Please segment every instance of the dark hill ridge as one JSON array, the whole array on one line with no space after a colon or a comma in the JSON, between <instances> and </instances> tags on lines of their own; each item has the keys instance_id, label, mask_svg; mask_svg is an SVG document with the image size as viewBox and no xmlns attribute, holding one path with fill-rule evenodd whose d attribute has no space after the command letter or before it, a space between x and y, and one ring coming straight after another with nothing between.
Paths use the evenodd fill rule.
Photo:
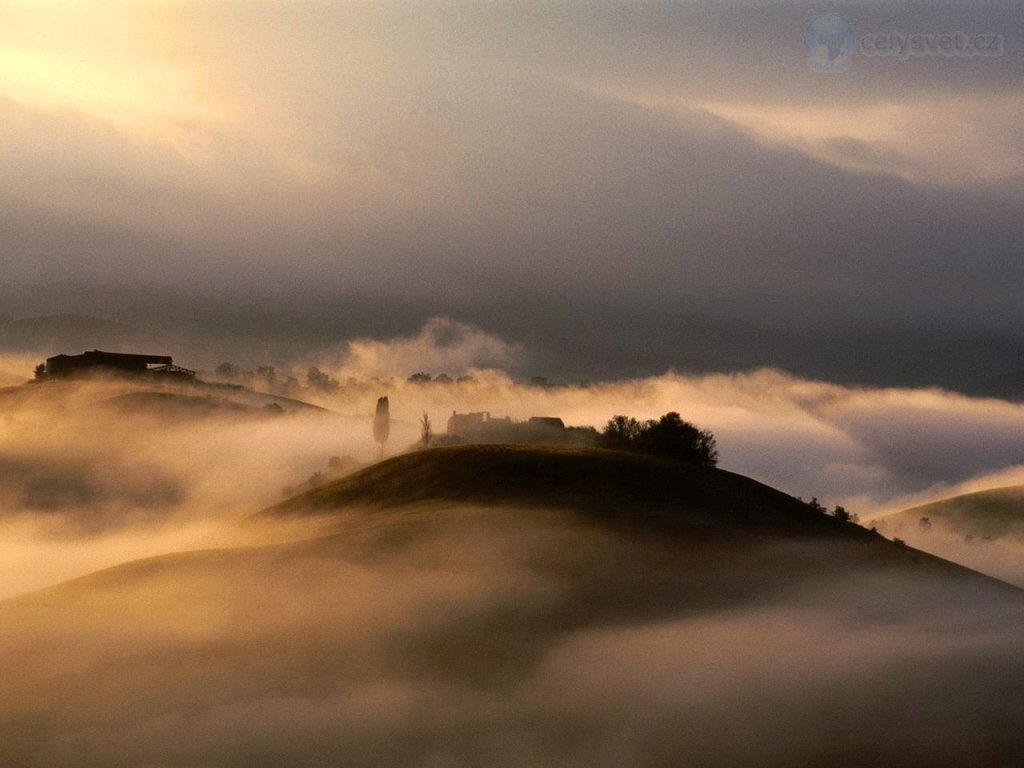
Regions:
<instances>
[{"instance_id":1,"label":"dark hill ridge","mask_svg":"<svg viewBox=\"0 0 1024 768\"><path fill-rule=\"evenodd\" d=\"M282 516L332 513L355 509L363 514L422 505L435 506L469 505L491 507L556 508L581 513L589 519L650 534L730 543L738 549L764 543L809 540L822 540L821 557L799 565L799 571L835 571L861 567L909 568L955 579L981 580L1011 591L1015 588L945 560L896 543L862 527L827 516L799 500L752 479L723 470L692 466L640 455L601 450L509 445L473 445L431 449L394 457L272 507L260 515Z\"/></svg>"},{"instance_id":2,"label":"dark hill ridge","mask_svg":"<svg viewBox=\"0 0 1024 768\"><path fill-rule=\"evenodd\" d=\"M635 454L612 451L551 446L497 445L473 445L436 448L397 456L276 505L266 513L280 515L328 511L349 506L391 508L423 503L442 502L503 506L558 507L615 516L682 517L687 523L734 527L765 533L877 538L864 529L819 513L803 502L749 478L723 470L706 468Z\"/></svg>"},{"instance_id":3,"label":"dark hill ridge","mask_svg":"<svg viewBox=\"0 0 1024 768\"><path fill-rule=\"evenodd\" d=\"M755 528L767 527L789 533L838 532L857 535L862 529L844 524L816 512L798 500L751 479L722 470L693 466L632 453L553 446L505 445L471 445L438 448L406 454L385 460L336 482L297 496L268 510L275 514L323 511L359 504L387 508L427 502L450 502L506 506L550 506L610 513L641 509L648 511L686 511L700 515L715 516L721 522Z\"/></svg>"}]
</instances>

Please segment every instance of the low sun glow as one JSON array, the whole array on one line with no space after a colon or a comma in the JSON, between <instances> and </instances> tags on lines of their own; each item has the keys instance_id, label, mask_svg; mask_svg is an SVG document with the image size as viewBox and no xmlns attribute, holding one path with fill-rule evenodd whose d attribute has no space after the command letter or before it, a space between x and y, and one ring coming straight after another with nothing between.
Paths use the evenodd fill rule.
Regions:
<instances>
[{"instance_id":1,"label":"low sun glow","mask_svg":"<svg viewBox=\"0 0 1024 768\"><path fill-rule=\"evenodd\" d=\"M49 110L66 110L122 125L134 125L159 120L194 117L205 111L195 95L194 75L187 68L165 58L152 44L152 22L134 6L116 7L103 3L88 8L45 1L34 7L0 2L0 96L27 106Z\"/></svg>"}]
</instances>

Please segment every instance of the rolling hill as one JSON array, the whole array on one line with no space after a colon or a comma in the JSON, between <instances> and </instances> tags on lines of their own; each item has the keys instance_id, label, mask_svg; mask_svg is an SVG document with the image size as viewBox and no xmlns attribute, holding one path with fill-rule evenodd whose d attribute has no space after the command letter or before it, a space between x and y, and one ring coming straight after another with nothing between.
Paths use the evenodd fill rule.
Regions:
<instances>
[{"instance_id":1,"label":"rolling hill","mask_svg":"<svg viewBox=\"0 0 1024 768\"><path fill-rule=\"evenodd\" d=\"M72 398L79 398L90 405L131 416L149 415L172 418L176 416L185 418L219 414L236 415L268 413L268 409L277 412L331 413L328 409L293 398L253 391L239 386L192 380L179 381L168 379L124 379L113 377L20 384L0 388L0 411L32 406L66 406Z\"/></svg>"},{"instance_id":2,"label":"rolling hill","mask_svg":"<svg viewBox=\"0 0 1024 768\"><path fill-rule=\"evenodd\" d=\"M0 764L50 768L119 765L567 765L1008 765L1024 748L1024 719L1013 684L1024 672L1020 643L1024 592L829 517L748 478L628 454L519 446L462 446L401 455L267 509L249 522L272 538L305 530L309 537L259 547L179 553L130 563L0 603L0 657L17 661L0 680Z\"/></svg>"},{"instance_id":3,"label":"rolling hill","mask_svg":"<svg viewBox=\"0 0 1024 768\"><path fill-rule=\"evenodd\" d=\"M1024 486L1009 486L961 495L923 505L913 507L886 518L886 522L894 526L921 527L923 518L932 526L937 525L963 537L994 540L1009 537L1024 538Z\"/></svg>"},{"instance_id":4,"label":"rolling hill","mask_svg":"<svg viewBox=\"0 0 1024 768\"><path fill-rule=\"evenodd\" d=\"M1024 588L1024 486L1010 486L955 496L882 516L874 522L886 535L900 537L912 545Z\"/></svg>"},{"instance_id":5,"label":"rolling hill","mask_svg":"<svg viewBox=\"0 0 1024 768\"><path fill-rule=\"evenodd\" d=\"M297 399L256 392L243 388L197 381L182 385L172 383L154 386L140 386L137 390L109 398L100 404L114 411L134 416L145 415L169 418L181 417L185 418L219 414L234 415L254 415L291 412L318 413L331 413L326 409Z\"/></svg>"},{"instance_id":6,"label":"rolling hill","mask_svg":"<svg viewBox=\"0 0 1024 768\"><path fill-rule=\"evenodd\" d=\"M977 579L979 574L887 540L876 533L818 512L803 502L749 478L722 470L693 466L641 455L591 449L502 445L441 447L402 455L366 468L338 481L307 492L264 511L261 516L286 517L300 515L346 514L353 508L361 511L461 505L512 508L550 508L582 512L587 519L628 527L645 535L665 535L730 542L739 550L744 545L807 540L818 542L817 566L826 570L876 566L932 570L943 577ZM842 549L842 557L818 559L818 553Z\"/></svg>"}]
</instances>

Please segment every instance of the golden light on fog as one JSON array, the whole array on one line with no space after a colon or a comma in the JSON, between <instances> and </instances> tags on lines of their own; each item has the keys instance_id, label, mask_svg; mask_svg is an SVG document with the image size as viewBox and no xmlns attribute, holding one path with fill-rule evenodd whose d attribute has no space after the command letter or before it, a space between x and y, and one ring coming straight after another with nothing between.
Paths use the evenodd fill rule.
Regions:
<instances>
[{"instance_id":1,"label":"golden light on fog","mask_svg":"<svg viewBox=\"0 0 1024 768\"><path fill-rule=\"evenodd\" d=\"M850 73L817 73L806 65L850 51L847 29L1004 29L1010 55L1024 25L1013 13L844 4L842 22L812 23L801 3L513 3L292 0L0 0L0 378L0 768L250 765L762 765L1024 765L1024 713L1015 681L1024 674L1024 384L1018 201L1024 196L1024 92L1012 56L859 61ZM387 436L374 407L388 398Z\"/></svg>"},{"instance_id":2,"label":"golden light on fog","mask_svg":"<svg viewBox=\"0 0 1024 768\"><path fill-rule=\"evenodd\" d=\"M984 122L976 117L995 113L995 105L986 98L957 96L896 102L882 100L852 109L822 110L819 105L768 107L762 104L743 104L702 102L688 105L704 110L750 131L767 143L789 147L849 171L895 174L913 182L936 182L942 184L996 180L1024 173L1024 167L1009 148L993 141ZM1002 100L998 107L1020 111L1024 104L1011 105Z\"/></svg>"},{"instance_id":3,"label":"golden light on fog","mask_svg":"<svg viewBox=\"0 0 1024 768\"><path fill-rule=\"evenodd\" d=\"M679 94L639 93L590 89L637 106L691 120L695 113L711 116L739 128L766 146L796 151L847 171L896 175L914 183L958 184L972 182L992 182L1024 175L1024 165L1011 139L992 131L992 122L984 117L1002 113L1024 118L1024 100L982 95L918 96L901 101L881 98L851 107L823 109L819 103L793 104L701 99Z\"/></svg>"}]
</instances>

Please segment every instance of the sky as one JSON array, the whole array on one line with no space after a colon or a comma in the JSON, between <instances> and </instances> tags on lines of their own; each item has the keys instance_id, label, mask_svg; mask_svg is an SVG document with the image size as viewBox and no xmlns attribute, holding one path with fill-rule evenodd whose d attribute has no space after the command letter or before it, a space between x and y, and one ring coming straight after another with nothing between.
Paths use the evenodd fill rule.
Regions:
<instances>
[{"instance_id":1,"label":"sky","mask_svg":"<svg viewBox=\"0 0 1024 768\"><path fill-rule=\"evenodd\" d=\"M19 316L78 312L157 327L305 340L321 335L412 333L434 316L451 316L526 343L548 338L551 357L589 348L593 368L612 326L631 328L616 343L641 347L648 334L685 316L725 318L771 329L925 328L1017 338L1023 335L1020 199L1024 190L1022 7L1018 2L953 3L641 2L386 2L166 0L0 0L0 314ZM832 12L851 29L846 71L815 72L804 40L808 24ZM958 35L977 47L944 55L924 49L902 57L867 55L891 34ZM685 362L666 340L645 373Z\"/></svg>"},{"instance_id":2,"label":"sky","mask_svg":"<svg viewBox=\"0 0 1024 768\"><path fill-rule=\"evenodd\" d=\"M122 341L207 373L217 362L278 365L282 377L316 365L347 384L334 393L299 392L331 410L294 413L138 397L124 383L6 388L0 398L0 656L19 659L0 699L0 754L55 765L243 760L318 765L331 758L376 763L555 763L746 762L878 762L896 743L909 762L970 764L1004 744L1020 751L1019 729L1001 727L1019 709L1020 611L955 591L938 595L870 573L779 591L763 604L647 617L634 597L656 574L629 541L548 522L525 529L518 511L480 527L438 519L422 538L371 536L338 551L325 543L214 551L304 538L327 530L254 522L251 514L321 480L335 457L378 458L369 420L378 395L392 397L391 455L415 444L424 412L441 433L452 410L563 417L567 424L601 426L617 412L652 419L672 409L717 435L722 468L886 525L899 510L961 493L1024 484L1024 404L962 394L1024 393L1021 201L1024 197L1024 1L444 0L0 0L0 384L24 381L44 356ZM527 636L588 604L593 583L626 599L636 621L597 619L537 644L534 666L483 689L470 652L447 678L437 649L479 640L473 629L505 609ZM1023 585L1020 531L987 542L918 527L907 542ZM683 588L707 589L676 551L665 550ZM474 377L455 385L409 383L415 370ZM597 580L575 593L563 576L577 568ZM532 375L588 386L525 386ZM170 551L63 586L58 582ZM49 315L82 316L19 325L13 319ZM763 563L737 577L762 584Z\"/></svg>"}]
</instances>

